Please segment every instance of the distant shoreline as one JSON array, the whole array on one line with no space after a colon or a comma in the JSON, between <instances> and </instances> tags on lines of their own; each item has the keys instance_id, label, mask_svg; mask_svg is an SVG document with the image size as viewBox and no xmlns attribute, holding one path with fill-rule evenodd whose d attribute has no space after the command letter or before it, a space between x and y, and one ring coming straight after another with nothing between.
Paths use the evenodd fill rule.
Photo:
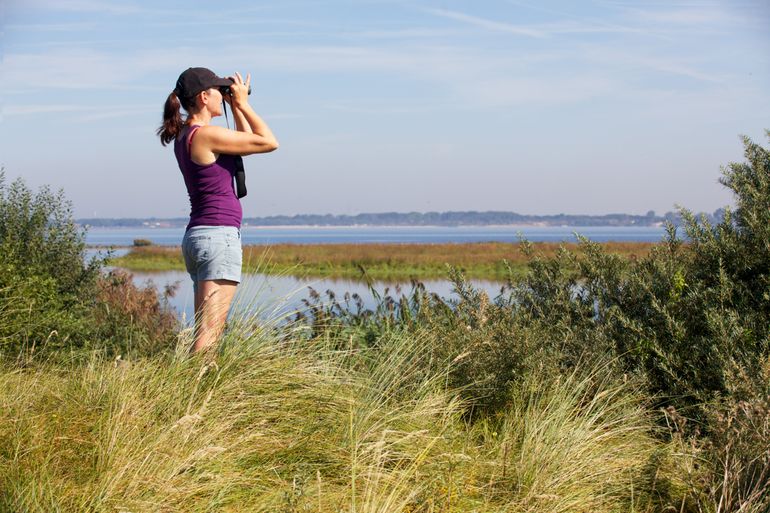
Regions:
<instances>
[{"instance_id":1,"label":"distant shoreline","mask_svg":"<svg viewBox=\"0 0 770 513\"><path fill-rule=\"evenodd\" d=\"M348 228L416 228L485 227L490 228L517 227L656 227L668 222L678 225L682 223L680 212L668 212L660 216L651 210L644 215L613 213L598 215L567 214L563 213L546 215L527 215L514 212L490 211L408 212L363 213L354 215L311 214L285 215L258 217L243 217L243 227L297 229ZM83 218L75 220L78 224L92 228L106 227L111 228L177 228L186 226L189 219L185 217L165 218ZM699 213L710 222L720 222L724 210L718 209L712 213Z\"/></svg>"},{"instance_id":2,"label":"distant shoreline","mask_svg":"<svg viewBox=\"0 0 770 513\"><path fill-rule=\"evenodd\" d=\"M318 229L360 228L371 229L378 229L427 228L431 229L442 228L488 228L492 229L541 227L546 228L651 228L658 228L665 226L663 222L651 224L631 224L625 225L611 224L601 225L597 224L591 225L579 225L542 223L490 224L434 225L401 225L367 224L345 225L259 225L243 224L240 229L285 229L289 230ZM115 225L111 226L79 225L85 226L89 229L124 229L128 230L135 229L168 229L185 228L186 225L141 226L135 225Z\"/></svg>"}]
</instances>

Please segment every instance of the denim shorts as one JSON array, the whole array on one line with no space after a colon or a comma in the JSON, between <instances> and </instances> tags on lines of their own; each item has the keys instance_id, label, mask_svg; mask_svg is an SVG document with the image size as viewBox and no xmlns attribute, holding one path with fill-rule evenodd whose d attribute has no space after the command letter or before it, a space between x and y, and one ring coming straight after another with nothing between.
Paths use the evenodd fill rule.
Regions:
<instances>
[{"instance_id":1,"label":"denim shorts","mask_svg":"<svg viewBox=\"0 0 770 513\"><path fill-rule=\"evenodd\" d=\"M240 230L236 227L226 226L195 226L187 229L182 242L182 250L187 270L196 288L199 281L222 279L241 283L242 254Z\"/></svg>"}]
</instances>

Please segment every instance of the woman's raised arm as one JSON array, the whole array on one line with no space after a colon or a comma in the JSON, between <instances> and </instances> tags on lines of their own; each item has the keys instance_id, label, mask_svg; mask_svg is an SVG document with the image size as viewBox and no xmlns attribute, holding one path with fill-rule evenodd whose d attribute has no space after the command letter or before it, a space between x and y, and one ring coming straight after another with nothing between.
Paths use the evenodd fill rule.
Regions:
<instances>
[{"instance_id":1,"label":"woman's raised arm","mask_svg":"<svg viewBox=\"0 0 770 513\"><path fill-rule=\"evenodd\" d=\"M201 128L196 135L196 144L200 144L211 151L216 154L245 155L260 153L267 153L273 151L278 148L278 143L271 131L268 137L256 133L240 132L217 126L210 125Z\"/></svg>"}]
</instances>

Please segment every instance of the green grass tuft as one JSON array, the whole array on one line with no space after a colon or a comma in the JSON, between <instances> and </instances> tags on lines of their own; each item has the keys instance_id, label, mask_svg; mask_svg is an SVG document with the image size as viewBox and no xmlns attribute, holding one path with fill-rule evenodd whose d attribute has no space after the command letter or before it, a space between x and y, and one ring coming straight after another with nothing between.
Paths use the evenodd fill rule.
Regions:
<instances>
[{"instance_id":1,"label":"green grass tuft","mask_svg":"<svg viewBox=\"0 0 770 513\"><path fill-rule=\"evenodd\" d=\"M650 416L632 386L593 379L552 380L536 391L538 376L532 376L513 393L517 400L492 428L489 422L467 423L459 396L445 387L446 371L423 372L432 352L419 337L392 334L379 341L377 349L344 349L277 338L265 330L246 330L244 324L225 338L220 356L206 359L167 355L133 360L110 360L98 355L71 365L38 363L24 369L6 365L0 373L0 506L19 511L339 511L374 512L419 511L617 511L634 501L633 483L656 448Z\"/></svg>"}]
</instances>

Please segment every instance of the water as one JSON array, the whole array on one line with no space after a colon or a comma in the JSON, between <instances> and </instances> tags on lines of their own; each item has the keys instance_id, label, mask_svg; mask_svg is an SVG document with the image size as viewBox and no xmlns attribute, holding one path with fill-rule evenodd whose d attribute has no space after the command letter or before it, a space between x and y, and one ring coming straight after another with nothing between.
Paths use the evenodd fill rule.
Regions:
<instances>
[{"instance_id":1,"label":"water","mask_svg":"<svg viewBox=\"0 0 770 513\"><path fill-rule=\"evenodd\" d=\"M359 294L366 308L372 308L377 304L368 287L359 281L340 279L316 279L244 273L242 283L238 286L231 313L257 313L262 317L268 318L303 309L303 300L309 297L309 286L326 298L325 291L332 290L338 299L341 303L346 292ZM139 286L146 286L149 282L162 292L167 285L178 285L177 292L170 300L170 304L186 322L192 319L194 311L194 299L192 282L185 271L164 271L162 272L133 272L133 282ZM446 298L452 297L452 284L446 280L432 280L423 282L427 290ZM397 288L408 295L412 288L411 283L383 282L375 282L372 287L382 296L388 288L391 295L395 295ZM499 294L502 284L494 281L472 280L473 286L486 291L492 298Z\"/></svg>"},{"instance_id":2,"label":"water","mask_svg":"<svg viewBox=\"0 0 770 513\"><path fill-rule=\"evenodd\" d=\"M460 227L371 227L253 227L247 226L242 228L242 240L244 244L258 244L262 245L284 243L310 244L371 243L454 243L495 241L502 242L518 242L521 236L534 242L546 241L551 242L567 241L574 242L578 233L598 242L616 241L621 242L656 242L661 240L665 232L663 227L591 227L519 226L485 227L466 226ZM86 238L87 244L93 246L131 246L134 239L149 239L156 245L173 246L180 245L185 228L89 228Z\"/></svg>"},{"instance_id":3,"label":"water","mask_svg":"<svg viewBox=\"0 0 770 513\"><path fill-rule=\"evenodd\" d=\"M548 227L526 226L484 227L247 227L242 228L242 244L260 244L265 245L283 243L314 244L369 243L455 243L488 241L517 242L521 236L535 242L575 241L576 232L600 242L613 241L657 242L665 235L663 227ZM244 274L243 282L239 288L232 311L258 311L265 317L298 310L304 306L302 300L309 297L309 286L322 293L331 289L340 300L345 292L358 293L364 301L365 307L372 308L376 303L367 286L359 281L336 279L313 279L257 274ZM87 234L87 243L92 246L131 246L134 239L149 239L156 245L179 246L185 228L90 228ZM141 286L149 280L161 291L168 285L178 284L178 290L170 302L183 319L191 320L193 313L193 296L192 283L187 273L180 271L134 272L134 282ZM446 280L424 281L427 290L446 298L452 296L452 284ZM378 282L373 285L380 295L390 288L391 295L398 286L407 294L411 289L410 283ZM472 285L486 291L492 298L500 292L501 283L476 279ZM119 256L128 249L116 249L112 255Z\"/></svg>"}]
</instances>

